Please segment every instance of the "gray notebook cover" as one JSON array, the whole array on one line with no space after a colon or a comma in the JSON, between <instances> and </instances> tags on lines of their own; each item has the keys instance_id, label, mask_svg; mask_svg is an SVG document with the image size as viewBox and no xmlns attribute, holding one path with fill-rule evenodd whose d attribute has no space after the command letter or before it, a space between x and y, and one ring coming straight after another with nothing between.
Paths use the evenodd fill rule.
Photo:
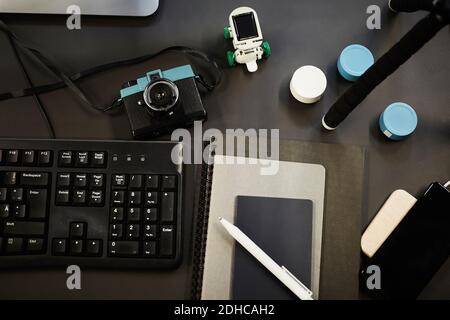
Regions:
<instances>
[{"instance_id":1,"label":"gray notebook cover","mask_svg":"<svg viewBox=\"0 0 450 320\"><path fill-rule=\"evenodd\" d=\"M222 156L216 154L214 161L208 217L207 231L205 236L206 242L204 260L202 281L201 298L206 300L227 299L232 298L232 285L235 242L225 230L219 221L219 216L235 223L236 196L254 196L274 198L303 199L311 199L313 204L313 222L311 284L311 291L316 299L320 294L319 286L320 282L321 258L326 171L324 167L319 164L315 164L280 161L270 161L264 164L254 162L254 158ZM279 164L279 171L274 175L261 175L261 169L266 166L269 162L274 165Z\"/></svg>"},{"instance_id":2,"label":"gray notebook cover","mask_svg":"<svg viewBox=\"0 0 450 320\"><path fill-rule=\"evenodd\" d=\"M298 279L309 288L311 287L311 267L313 212L313 204L311 200L237 196L237 210L234 224L239 228L267 254L278 264L285 267ZM246 250L240 245L235 245L232 287L232 298L239 300L279 300L298 299L295 295Z\"/></svg>"},{"instance_id":3,"label":"gray notebook cover","mask_svg":"<svg viewBox=\"0 0 450 320\"><path fill-rule=\"evenodd\" d=\"M335 144L316 143L293 140L282 140L280 144L280 160L322 164L326 169L327 173L325 191L325 200L320 278L320 299L359 299L359 274L361 223L361 216L364 193L365 164L366 152L364 147ZM198 253L199 260L194 260L194 266L200 265L195 269L200 271L192 274L193 283L192 287L193 297L199 298L202 294L204 251L199 253L197 249L193 251ZM201 232L206 233L209 222L206 218L205 223L201 225ZM235 151L232 155L245 156L249 154L242 154ZM195 220L198 225L200 220Z\"/></svg>"}]
</instances>

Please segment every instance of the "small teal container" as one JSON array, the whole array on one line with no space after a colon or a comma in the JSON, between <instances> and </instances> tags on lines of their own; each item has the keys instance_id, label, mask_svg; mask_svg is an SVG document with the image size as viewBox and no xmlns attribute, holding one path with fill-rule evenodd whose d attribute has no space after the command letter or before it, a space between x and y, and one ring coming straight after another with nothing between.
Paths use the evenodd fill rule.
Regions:
<instances>
[{"instance_id":1,"label":"small teal container","mask_svg":"<svg viewBox=\"0 0 450 320\"><path fill-rule=\"evenodd\" d=\"M374 63L374 58L370 50L363 46L358 44L354 44L346 47L342 52L337 63L338 70L342 77L349 81L357 81L359 77L371 67Z\"/></svg>"},{"instance_id":2,"label":"small teal container","mask_svg":"<svg viewBox=\"0 0 450 320\"><path fill-rule=\"evenodd\" d=\"M417 126L418 122L417 114L413 108L409 105L405 103L397 102L388 106L385 110L380 116L379 123L380 129L385 136L392 140L396 141L401 140L407 137L414 132Z\"/></svg>"}]
</instances>

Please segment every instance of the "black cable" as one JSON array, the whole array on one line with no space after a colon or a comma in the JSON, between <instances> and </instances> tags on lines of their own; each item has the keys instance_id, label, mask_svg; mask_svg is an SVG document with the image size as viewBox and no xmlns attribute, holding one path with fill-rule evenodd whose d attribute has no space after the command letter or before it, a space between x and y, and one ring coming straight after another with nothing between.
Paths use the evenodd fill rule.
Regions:
<instances>
[{"instance_id":1,"label":"black cable","mask_svg":"<svg viewBox=\"0 0 450 320\"><path fill-rule=\"evenodd\" d=\"M66 73L59 67L54 58L44 52L36 46L28 43L22 40L11 30L7 24L0 20L0 30L6 33L23 52L49 70L65 83L66 86L82 101L87 105L96 109L100 110L102 109L93 105L85 95L82 90L77 87Z\"/></svg>"},{"instance_id":2,"label":"black cable","mask_svg":"<svg viewBox=\"0 0 450 320\"><path fill-rule=\"evenodd\" d=\"M47 126L49 132L50 138L55 139L56 137L55 131L48 114L40 98L37 94L33 94L33 99L34 97L35 102L38 107L43 118ZM30 86L33 86L33 83L29 74L27 70L15 44L13 39L9 36L8 37L8 38L11 44L13 51L26 79Z\"/></svg>"},{"instance_id":3,"label":"black cable","mask_svg":"<svg viewBox=\"0 0 450 320\"><path fill-rule=\"evenodd\" d=\"M213 89L221 83L223 71L217 64L217 63L202 52L185 46L172 46L159 51L155 53L145 55L127 60L123 60L105 64L82 71L69 77L71 81L76 82L83 79L102 72L121 67L142 63L170 51L181 52L192 57L199 58L213 66L215 70L215 79L213 83L207 83L203 78L203 77L197 74L198 81L209 90ZM0 101L21 97L29 96L35 94L40 94L49 92L64 88L68 85L62 81L55 83L18 90L0 94ZM95 109L102 111L107 111L111 109L110 107ZM117 104L120 100L118 99L111 104L113 105Z\"/></svg>"}]
</instances>

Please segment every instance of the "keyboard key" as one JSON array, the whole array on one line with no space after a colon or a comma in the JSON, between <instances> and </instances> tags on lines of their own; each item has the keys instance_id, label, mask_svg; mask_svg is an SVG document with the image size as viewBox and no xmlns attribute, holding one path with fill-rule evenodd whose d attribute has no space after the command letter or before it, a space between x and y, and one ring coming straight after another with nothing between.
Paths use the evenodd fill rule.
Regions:
<instances>
[{"instance_id":1,"label":"keyboard key","mask_svg":"<svg viewBox=\"0 0 450 320\"><path fill-rule=\"evenodd\" d=\"M10 205L8 204L0 204L0 218L8 218L10 214Z\"/></svg>"},{"instance_id":2,"label":"keyboard key","mask_svg":"<svg viewBox=\"0 0 450 320\"><path fill-rule=\"evenodd\" d=\"M7 189L5 188L0 188L0 202L2 202L6 201L7 197Z\"/></svg>"},{"instance_id":3,"label":"keyboard key","mask_svg":"<svg viewBox=\"0 0 450 320\"><path fill-rule=\"evenodd\" d=\"M123 191L112 191L111 200L112 204L115 205L123 205L125 201L125 192Z\"/></svg>"},{"instance_id":4,"label":"keyboard key","mask_svg":"<svg viewBox=\"0 0 450 320\"><path fill-rule=\"evenodd\" d=\"M32 189L28 191L29 218L33 218L42 219L46 217L47 213L47 190L43 189Z\"/></svg>"},{"instance_id":5,"label":"keyboard key","mask_svg":"<svg viewBox=\"0 0 450 320\"><path fill-rule=\"evenodd\" d=\"M52 250L53 254L56 255L65 255L67 250L66 245L67 247L67 244L66 239L53 239Z\"/></svg>"},{"instance_id":6,"label":"keyboard key","mask_svg":"<svg viewBox=\"0 0 450 320\"><path fill-rule=\"evenodd\" d=\"M89 164L89 153L87 152L77 152L75 156L75 166L78 167L87 167Z\"/></svg>"},{"instance_id":7,"label":"keyboard key","mask_svg":"<svg viewBox=\"0 0 450 320\"><path fill-rule=\"evenodd\" d=\"M71 174L69 173L59 173L57 176L57 186L60 187L69 187L71 183Z\"/></svg>"},{"instance_id":8,"label":"keyboard key","mask_svg":"<svg viewBox=\"0 0 450 320\"><path fill-rule=\"evenodd\" d=\"M59 153L58 164L61 167L71 167L73 164L73 155L72 151L63 151Z\"/></svg>"},{"instance_id":9,"label":"keyboard key","mask_svg":"<svg viewBox=\"0 0 450 320\"><path fill-rule=\"evenodd\" d=\"M22 185L29 186L47 186L49 181L49 174L47 173L28 172L28 173L25 172L20 174L20 181Z\"/></svg>"},{"instance_id":10,"label":"keyboard key","mask_svg":"<svg viewBox=\"0 0 450 320\"><path fill-rule=\"evenodd\" d=\"M43 239L37 238L31 238L27 240L26 245L26 251L32 253L38 253L43 251L43 247L44 243Z\"/></svg>"},{"instance_id":11,"label":"keyboard key","mask_svg":"<svg viewBox=\"0 0 450 320\"><path fill-rule=\"evenodd\" d=\"M87 185L87 174L75 174L74 179L74 187L81 188L85 188Z\"/></svg>"},{"instance_id":12,"label":"keyboard key","mask_svg":"<svg viewBox=\"0 0 450 320\"><path fill-rule=\"evenodd\" d=\"M128 189L138 189L142 188L142 175L130 175L128 187L130 188Z\"/></svg>"},{"instance_id":13,"label":"keyboard key","mask_svg":"<svg viewBox=\"0 0 450 320\"><path fill-rule=\"evenodd\" d=\"M102 174L92 174L90 180L90 187L93 188L102 188L104 185L104 175Z\"/></svg>"},{"instance_id":14,"label":"keyboard key","mask_svg":"<svg viewBox=\"0 0 450 320\"><path fill-rule=\"evenodd\" d=\"M115 207L117 208L111 208L111 214L110 221L112 222L116 222L123 221L124 217L124 210L123 208L119 208Z\"/></svg>"},{"instance_id":15,"label":"keyboard key","mask_svg":"<svg viewBox=\"0 0 450 320\"><path fill-rule=\"evenodd\" d=\"M15 218L25 218L26 214L26 205L15 205L14 207L13 205L12 216Z\"/></svg>"},{"instance_id":16,"label":"keyboard key","mask_svg":"<svg viewBox=\"0 0 450 320\"><path fill-rule=\"evenodd\" d=\"M128 222L139 222L141 217L141 209L139 208L128 208L127 218Z\"/></svg>"},{"instance_id":17,"label":"keyboard key","mask_svg":"<svg viewBox=\"0 0 450 320\"><path fill-rule=\"evenodd\" d=\"M93 256L100 256L101 254L101 240L87 240L86 247L86 251L88 255Z\"/></svg>"},{"instance_id":18,"label":"keyboard key","mask_svg":"<svg viewBox=\"0 0 450 320\"><path fill-rule=\"evenodd\" d=\"M131 224L127 226L127 238L132 240L133 239L138 239L140 236L140 225L138 224Z\"/></svg>"},{"instance_id":19,"label":"keyboard key","mask_svg":"<svg viewBox=\"0 0 450 320\"><path fill-rule=\"evenodd\" d=\"M86 232L86 224L82 222L72 222L70 225L70 238L83 238Z\"/></svg>"},{"instance_id":20,"label":"keyboard key","mask_svg":"<svg viewBox=\"0 0 450 320\"><path fill-rule=\"evenodd\" d=\"M132 191L128 193L128 202L129 206L138 206L141 204L142 200L141 201L142 195L140 191Z\"/></svg>"},{"instance_id":21,"label":"keyboard key","mask_svg":"<svg viewBox=\"0 0 450 320\"><path fill-rule=\"evenodd\" d=\"M83 254L83 240L70 240L70 254L73 255L79 255Z\"/></svg>"},{"instance_id":22,"label":"keyboard key","mask_svg":"<svg viewBox=\"0 0 450 320\"><path fill-rule=\"evenodd\" d=\"M156 225L146 224L144 226L144 238L147 239L155 239L157 236L157 227Z\"/></svg>"},{"instance_id":23,"label":"keyboard key","mask_svg":"<svg viewBox=\"0 0 450 320\"><path fill-rule=\"evenodd\" d=\"M17 181L17 173L15 172L0 172L0 185L4 185L9 186L15 185Z\"/></svg>"},{"instance_id":24,"label":"keyboard key","mask_svg":"<svg viewBox=\"0 0 450 320\"><path fill-rule=\"evenodd\" d=\"M152 256L156 255L156 242L152 241L148 241L150 242L144 242L143 247L143 256L145 257Z\"/></svg>"},{"instance_id":25,"label":"keyboard key","mask_svg":"<svg viewBox=\"0 0 450 320\"><path fill-rule=\"evenodd\" d=\"M76 205L84 205L86 202L86 191L84 190L75 190L73 193L73 204Z\"/></svg>"},{"instance_id":26,"label":"keyboard key","mask_svg":"<svg viewBox=\"0 0 450 320\"><path fill-rule=\"evenodd\" d=\"M38 222L18 221L5 221L4 226L4 234L13 235L44 235L45 227L45 223Z\"/></svg>"},{"instance_id":27,"label":"keyboard key","mask_svg":"<svg viewBox=\"0 0 450 320\"><path fill-rule=\"evenodd\" d=\"M69 204L70 200L70 191L68 190L58 190L56 196L56 203L61 205L65 205Z\"/></svg>"},{"instance_id":28,"label":"keyboard key","mask_svg":"<svg viewBox=\"0 0 450 320\"><path fill-rule=\"evenodd\" d=\"M106 153L104 152L93 152L92 156L92 165L95 167L106 167Z\"/></svg>"},{"instance_id":29,"label":"keyboard key","mask_svg":"<svg viewBox=\"0 0 450 320\"><path fill-rule=\"evenodd\" d=\"M21 253L23 250L23 239L21 238L7 238L5 242L5 252L8 253Z\"/></svg>"},{"instance_id":30,"label":"keyboard key","mask_svg":"<svg viewBox=\"0 0 450 320\"><path fill-rule=\"evenodd\" d=\"M110 256L117 256L122 257L133 256L137 256L139 253L139 242L137 241L110 241L109 244L108 252Z\"/></svg>"},{"instance_id":31,"label":"keyboard key","mask_svg":"<svg viewBox=\"0 0 450 320\"><path fill-rule=\"evenodd\" d=\"M164 192L162 193L161 202L161 220L166 222L170 222L174 221L175 213L176 210L175 205L175 194L172 192Z\"/></svg>"},{"instance_id":32,"label":"keyboard key","mask_svg":"<svg viewBox=\"0 0 450 320\"><path fill-rule=\"evenodd\" d=\"M114 175L113 174L112 183L114 187L124 187L126 184L126 175L122 174L118 175Z\"/></svg>"},{"instance_id":33,"label":"keyboard key","mask_svg":"<svg viewBox=\"0 0 450 320\"><path fill-rule=\"evenodd\" d=\"M23 194L23 189L21 188L15 188L11 190L11 201L16 202L22 202L23 200L24 195Z\"/></svg>"},{"instance_id":34,"label":"keyboard key","mask_svg":"<svg viewBox=\"0 0 450 320\"><path fill-rule=\"evenodd\" d=\"M147 206L156 206L158 203L158 192L154 192L152 190L151 192L147 192L145 193L145 197L144 204Z\"/></svg>"},{"instance_id":35,"label":"keyboard key","mask_svg":"<svg viewBox=\"0 0 450 320\"><path fill-rule=\"evenodd\" d=\"M23 165L27 166L31 166L35 164L35 151L31 150L27 150L23 152Z\"/></svg>"},{"instance_id":36,"label":"keyboard key","mask_svg":"<svg viewBox=\"0 0 450 320\"><path fill-rule=\"evenodd\" d=\"M15 165L19 164L19 151L17 150L9 150L6 152L5 161L7 165Z\"/></svg>"},{"instance_id":37,"label":"keyboard key","mask_svg":"<svg viewBox=\"0 0 450 320\"><path fill-rule=\"evenodd\" d=\"M146 188L149 189L158 189L159 187L159 176L157 175L147 175L146 178Z\"/></svg>"},{"instance_id":38,"label":"keyboard key","mask_svg":"<svg viewBox=\"0 0 450 320\"><path fill-rule=\"evenodd\" d=\"M164 190L168 190L175 189L176 187L176 176L170 175L166 175L162 177L162 189Z\"/></svg>"},{"instance_id":39,"label":"keyboard key","mask_svg":"<svg viewBox=\"0 0 450 320\"><path fill-rule=\"evenodd\" d=\"M104 202L103 191L99 190L91 190L90 193L89 204L92 206L102 206Z\"/></svg>"},{"instance_id":40,"label":"keyboard key","mask_svg":"<svg viewBox=\"0 0 450 320\"><path fill-rule=\"evenodd\" d=\"M173 249L174 239L174 230L173 226L163 226L161 227L160 240L160 255L165 256L171 256L173 253L174 247Z\"/></svg>"},{"instance_id":41,"label":"keyboard key","mask_svg":"<svg viewBox=\"0 0 450 320\"><path fill-rule=\"evenodd\" d=\"M157 219L158 213L158 209L156 208L145 208L144 218L144 222L146 223L151 222L155 222Z\"/></svg>"},{"instance_id":42,"label":"keyboard key","mask_svg":"<svg viewBox=\"0 0 450 320\"><path fill-rule=\"evenodd\" d=\"M123 226L120 224L114 224L110 226L110 234L111 238L122 238L123 236Z\"/></svg>"},{"instance_id":43,"label":"keyboard key","mask_svg":"<svg viewBox=\"0 0 450 320\"><path fill-rule=\"evenodd\" d=\"M50 151L39 151L38 154L38 165L46 167L47 166L51 166L52 164L52 152Z\"/></svg>"}]
</instances>

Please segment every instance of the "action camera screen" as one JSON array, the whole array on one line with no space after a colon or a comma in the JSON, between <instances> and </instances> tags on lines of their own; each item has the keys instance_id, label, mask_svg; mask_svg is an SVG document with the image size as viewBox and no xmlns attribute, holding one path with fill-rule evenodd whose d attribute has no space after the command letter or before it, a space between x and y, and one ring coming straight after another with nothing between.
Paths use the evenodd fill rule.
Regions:
<instances>
[{"instance_id":1,"label":"action camera screen","mask_svg":"<svg viewBox=\"0 0 450 320\"><path fill-rule=\"evenodd\" d=\"M237 37L239 41L247 39L256 37L258 36L258 32L256 24L253 13L247 13L245 14L244 14L233 17L235 28L237 35Z\"/></svg>"}]
</instances>

